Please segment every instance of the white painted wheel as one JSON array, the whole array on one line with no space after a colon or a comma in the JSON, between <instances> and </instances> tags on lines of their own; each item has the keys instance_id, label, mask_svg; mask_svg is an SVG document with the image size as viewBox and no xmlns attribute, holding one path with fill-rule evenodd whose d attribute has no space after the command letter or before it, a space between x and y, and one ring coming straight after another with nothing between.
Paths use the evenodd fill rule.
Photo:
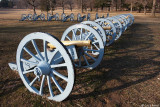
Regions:
<instances>
[{"instance_id":1,"label":"white painted wheel","mask_svg":"<svg viewBox=\"0 0 160 107\"><path fill-rule=\"evenodd\" d=\"M59 14L57 12L55 15L55 20L58 21L59 19Z\"/></svg>"},{"instance_id":2,"label":"white painted wheel","mask_svg":"<svg viewBox=\"0 0 160 107\"><path fill-rule=\"evenodd\" d=\"M89 26L93 28L98 32L102 39L105 47L106 44L106 37L104 29L98 24L96 22L90 21L83 21L85 22L81 22L81 23Z\"/></svg>"},{"instance_id":3,"label":"white painted wheel","mask_svg":"<svg viewBox=\"0 0 160 107\"><path fill-rule=\"evenodd\" d=\"M45 14L41 13L40 18L43 22L45 19Z\"/></svg>"},{"instance_id":4,"label":"white painted wheel","mask_svg":"<svg viewBox=\"0 0 160 107\"><path fill-rule=\"evenodd\" d=\"M108 46L112 44L116 38L116 29L112 22L110 20L102 18L96 20L94 21L100 25L100 26L105 27L111 27L111 30L105 30L105 32L107 39L106 37L107 42L106 40L106 46Z\"/></svg>"},{"instance_id":5,"label":"white painted wheel","mask_svg":"<svg viewBox=\"0 0 160 107\"><path fill-rule=\"evenodd\" d=\"M77 21L80 22L81 22L81 14L79 12L77 15Z\"/></svg>"},{"instance_id":6,"label":"white painted wheel","mask_svg":"<svg viewBox=\"0 0 160 107\"><path fill-rule=\"evenodd\" d=\"M70 15L70 21L74 21L74 14L72 12Z\"/></svg>"},{"instance_id":7,"label":"white painted wheel","mask_svg":"<svg viewBox=\"0 0 160 107\"><path fill-rule=\"evenodd\" d=\"M127 28L125 21L120 17L118 16L114 16L114 18L115 18L121 22L122 26L122 31L124 32Z\"/></svg>"},{"instance_id":8,"label":"white painted wheel","mask_svg":"<svg viewBox=\"0 0 160 107\"><path fill-rule=\"evenodd\" d=\"M57 101L61 101L65 99L70 93L73 87L74 81L74 68L71 59L67 50L63 44L55 37L49 34L38 32L34 33L32 33L23 38L18 47L16 56L16 60L19 74L24 84L27 88L30 91L39 95L44 96L51 100ZM48 42L49 43L50 43L56 47L56 48L52 50L48 50L47 47Z\"/></svg>"},{"instance_id":9,"label":"white painted wheel","mask_svg":"<svg viewBox=\"0 0 160 107\"><path fill-rule=\"evenodd\" d=\"M129 24L129 19L126 19L126 16L122 14L123 15L118 15L118 17L121 17L124 21L126 24L127 28L126 29L128 28Z\"/></svg>"},{"instance_id":10,"label":"white painted wheel","mask_svg":"<svg viewBox=\"0 0 160 107\"><path fill-rule=\"evenodd\" d=\"M28 20L30 20L31 22L32 18L32 14L28 14Z\"/></svg>"},{"instance_id":11,"label":"white painted wheel","mask_svg":"<svg viewBox=\"0 0 160 107\"><path fill-rule=\"evenodd\" d=\"M113 17L109 17L105 18L111 21L115 23L113 23L116 29L116 35L117 35L115 39L116 40L118 40L122 34L123 30L122 29L122 23L121 25L120 21Z\"/></svg>"},{"instance_id":12,"label":"white painted wheel","mask_svg":"<svg viewBox=\"0 0 160 107\"><path fill-rule=\"evenodd\" d=\"M71 26L70 27L66 29L66 30L63 34L61 39L62 41L66 40L64 41L86 40L91 40L92 43L90 47L89 46L87 47L88 46L78 47L77 50L78 57L79 59L75 61L74 62L75 66L80 67L92 69L98 66L100 63L103 57L104 53L104 47L103 42L101 37L96 30L89 26L82 24L79 24ZM97 52L98 54L96 55L92 54L93 52Z\"/></svg>"},{"instance_id":13,"label":"white painted wheel","mask_svg":"<svg viewBox=\"0 0 160 107\"><path fill-rule=\"evenodd\" d=\"M62 13L61 18L62 21L64 21L66 17L66 14L64 13Z\"/></svg>"},{"instance_id":14,"label":"white painted wheel","mask_svg":"<svg viewBox=\"0 0 160 107\"><path fill-rule=\"evenodd\" d=\"M129 26L131 26L133 24L134 20L134 16L131 14L122 14L125 15L127 17L128 15L129 22Z\"/></svg>"}]
</instances>

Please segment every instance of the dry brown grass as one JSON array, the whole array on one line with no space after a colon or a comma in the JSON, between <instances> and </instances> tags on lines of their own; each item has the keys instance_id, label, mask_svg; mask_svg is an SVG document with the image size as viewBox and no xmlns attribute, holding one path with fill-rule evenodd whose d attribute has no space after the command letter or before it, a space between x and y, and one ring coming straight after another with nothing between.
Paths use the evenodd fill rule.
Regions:
<instances>
[{"instance_id":1,"label":"dry brown grass","mask_svg":"<svg viewBox=\"0 0 160 107\"><path fill-rule=\"evenodd\" d=\"M0 12L0 73L0 101L1 107L8 106L81 106L106 106L110 107L121 106L126 107L133 106L137 107L143 104L147 106L151 104L160 106L160 43L160 22L159 18L153 18L149 16L144 16L143 13L133 13L135 16L135 23L124 32L120 39L107 48L102 62L99 67L91 71L80 69L76 70L77 77L75 86L71 94L64 102L58 103L40 97L29 92L24 86L20 78L17 73L11 71L7 64L9 62L14 62L16 59L16 50L19 43L22 38L29 33L38 31L50 33L60 38L64 30L71 25L72 25L78 22L57 22L53 21L49 22L45 21L29 21L19 22L22 13L32 13L32 10L6 10L2 9ZM109 15L115 15L128 12L115 13L117 12L113 12ZM92 20L93 20L95 16L95 12L91 12ZM73 13L78 13L78 11L74 9ZM100 16L105 13L99 12ZM56 12L61 13L61 11L56 10ZM69 14L70 10L65 13ZM40 11L37 12L40 14Z\"/></svg>"}]
</instances>

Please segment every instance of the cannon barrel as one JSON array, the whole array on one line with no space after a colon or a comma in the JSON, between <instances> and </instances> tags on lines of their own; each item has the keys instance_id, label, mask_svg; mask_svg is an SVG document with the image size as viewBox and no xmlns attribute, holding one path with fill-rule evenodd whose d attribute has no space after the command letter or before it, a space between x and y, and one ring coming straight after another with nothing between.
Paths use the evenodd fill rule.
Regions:
<instances>
[{"instance_id":1,"label":"cannon barrel","mask_svg":"<svg viewBox=\"0 0 160 107\"><path fill-rule=\"evenodd\" d=\"M86 46L90 46L91 44L91 40L87 40L83 41L61 41L65 46L69 46L74 45L80 47ZM55 46L50 43L47 44L50 48L51 49L57 48Z\"/></svg>"},{"instance_id":2,"label":"cannon barrel","mask_svg":"<svg viewBox=\"0 0 160 107\"><path fill-rule=\"evenodd\" d=\"M109 30L113 29L109 26L101 27L105 30ZM97 27L92 27L95 29L97 29Z\"/></svg>"}]
</instances>

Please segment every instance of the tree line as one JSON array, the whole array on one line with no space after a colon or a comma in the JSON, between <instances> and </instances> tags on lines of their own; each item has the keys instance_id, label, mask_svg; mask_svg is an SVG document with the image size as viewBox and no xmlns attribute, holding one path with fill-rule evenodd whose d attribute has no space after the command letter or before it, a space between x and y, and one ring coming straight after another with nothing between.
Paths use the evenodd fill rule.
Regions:
<instances>
[{"instance_id":1,"label":"tree line","mask_svg":"<svg viewBox=\"0 0 160 107\"><path fill-rule=\"evenodd\" d=\"M155 13L157 9L160 13L160 0L1 0L0 3L0 7L5 8L14 8L12 7L21 8L33 8L34 13L36 14L36 9L40 9L43 11L47 11L47 12L51 11L53 15L53 11L58 8L61 8L63 11L64 14L65 9L70 9L71 11L76 8L81 10L82 14L85 11L93 11L93 10L97 11L101 10L101 11L105 10L110 11L136 11L140 12L143 11L145 15L147 12L147 11L151 12L154 17L155 15Z\"/></svg>"}]
</instances>

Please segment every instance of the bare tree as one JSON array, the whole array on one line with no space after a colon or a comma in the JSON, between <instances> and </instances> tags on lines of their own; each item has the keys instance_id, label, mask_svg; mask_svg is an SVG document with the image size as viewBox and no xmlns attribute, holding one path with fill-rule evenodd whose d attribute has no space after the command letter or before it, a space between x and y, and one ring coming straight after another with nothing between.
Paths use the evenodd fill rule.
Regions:
<instances>
[{"instance_id":1,"label":"bare tree","mask_svg":"<svg viewBox=\"0 0 160 107\"><path fill-rule=\"evenodd\" d=\"M84 3L83 0L81 0L81 11L83 14L83 7Z\"/></svg>"},{"instance_id":2,"label":"bare tree","mask_svg":"<svg viewBox=\"0 0 160 107\"><path fill-rule=\"evenodd\" d=\"M118 8L118 0L114 0L116 5L116 12Z\"/></svg>"},{"instance_id":3,"label":"bare tree","mask_svg":"<svg viewBox=\"0 0 160 107\"><path fill-rule=\"evenodd\" d=\"M153 0L152 10L151 15L154 16L155 16L156 6L156 0Z\"/></svg>"},{"instance_id":4,"label":"bare tree","mask_svg":"<svg viewBox=\"0 0 160 107\"><path fill-rule=\"evenodd\" d=\"M74 3L74 1L72 0L67 0L66 3L67 4L68 4L71 11L72 11Z\"/></svg>"},{"instance_id":5,"label":"bare tree","mask_svg":"<svg viewBox=\"0 0 160 107\"><path fill-rule=\"evenodd\" d=\"M50 0L50 8L53 16L53 11L55 10L57 3L57 1L55 0Z\"/></svg>"},{"instance_id":6,"label":"bare tree","mask_svg":"<svg viewBox=\"0 0 160 107\"><path fill-rule=\"evenodd\" d=\"M115 7L116 11L118 11L119 7L121 8L122 5L120 4L123 3L123 0L112 0L111 2L110 0L105 0L108 1L108 3L110 2L111 3L111 6L113 8ZM108 4L109 5L109 4Z\"/></svg>"},{"instance_id":7,"label":"bare tree","mask_svg":"<svg viewBox=\"0 0 160 107\"><path fill-rule=\"evenodd\" d=\"M29 4L25 1L27 0L14 0L13 2L14 6L16 6L18 8L25 9L29 7Z\"/></svg>"},{"instance_id":8,"label":"bare tree","mask_svg":"<svg viewBox=\"0 0 160 107\"><path fill-rule=\"evenodd\" d=\"M33 7L34 14L36 14L36 8L38 5L38 0L26 0L26 1L29 5Z\"/></svg>"},{"instance_id":9,"label":"bare tree","mask_svg":"<svg viewBox=\"0 0 160 107\"><path fill-rule=\"evenodd\" d=\"M46 11L48 15L48 11L50 10L50 0L40 0L40 8L42 11Z\"/></svg>"},{"instance_id":10,"label":"bare tree","mask_svg":"<svg viewBox=\"0 0 160 107\"><path fill-rule=\"evenodd\" d=\"M146 7L148 3L148 0L141 0L141 2L143 6L144 10L144 14L146 15Z\"/></svg>"},{"instance_id":11,"label":"bare tree","mask_svg":"<svg viewBox=\"0 0 160 107\"><path fill-rule=\"evenodd\" d=\"M131 3L130 11L132 12L133 10L133 0L131 0L130 4Z\"/></svg>"},{"instance_id":12,"label":"bare tree","mask_svg":"<svg viewBox=\"0 0 160 107\"><path fill-rule=\"evenodd\" d=\"M139 0L126 0L125 2L130 4L130 10L132 13L134 5L136 2L139 2Z\"/></svg>"},{"instance_id":13,"label":"bare tree","mask_svg":"<svg viewBox=\"0 0 160 107\"><path fill-rule=\"evenodd\" d=\"M58 6L62 7L62 10L64 14L66 0L58 0L57 3Z\"/></svg>"},{"instance_id":14,"label":"bare tree","mask_svg":"<svg viewBox=\"0 0 160 107\"><path fill-rule=\"evenodd\" d=\"M93 10L95 1L93 0L89 0L89 6L91 13L92 11Z\"/></svg>"}]
</instances>

